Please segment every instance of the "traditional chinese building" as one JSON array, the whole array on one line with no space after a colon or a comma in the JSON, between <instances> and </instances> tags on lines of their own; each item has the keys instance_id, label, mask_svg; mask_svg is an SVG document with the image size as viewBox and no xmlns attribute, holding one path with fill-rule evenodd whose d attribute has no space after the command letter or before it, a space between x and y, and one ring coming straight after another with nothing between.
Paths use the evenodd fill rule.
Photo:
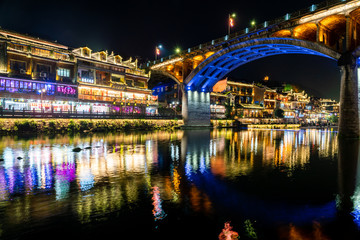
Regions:
<instances>
[{"instance_id":1,"label":"traditional chinese building","mask_svg":"<svg viewBox=\"0 0 360 240\"><path fill-rule=\"evenodd\" d=\"M30 110L73 111L77 98L77 87L75 73L75 61L73 56L67 47L58 43L44 40L4 30L0 30L0 102L2 109L17 110Z\"/></svg>"},{"instance_id":2,"label":"traditional chinese building","mask_svg":"<svg viewBox=\"0 0 360 240\"><path fill-rule=\"evenodd\" d=\"M47 41L10 31L0 30L0 105L3 110L41 110L46 112L53 111L65 111L83 113L87 112L110 113L110 112L152 114L156 113L157 107L156 97L152 96L152 91L146 88L150 75L138 67L137 60L131 60L123 61L122 57L106 51L94 52L88 47L72 49L56 42Z\"/></svg>"},{"instance_id":3,"label":"traditional chinese building","mask_svg":"<svg viewBox=\"0 0 360 240\"><path fill-rule=\"evenodd\" d=\"M131 58L125 62L120 55L108 54L108 51L93 52L89 47L81 47L72 51L77 59L77 77L79 92L78 96L79 102L77 109L78 112L104 112L102 113L116 112L129 114L136 113L148 114L156 112L157 106L156 97L152 96L152 91L146 88L150 75L143 70L138 68L137 60L133 61Z\"/></svg>"},{"instance_id":4,"label":"traditional chinese building","mask_svg":"<svg viewBox=\"0 0 360 240\"><path fill-rule=\"evenodd\" d=\"M265 88L264 97L264 117L272 117L274 112L275 108L279 106L278 95L277 91L273 89L267 87Z\"/></svg>"}]
</instances>

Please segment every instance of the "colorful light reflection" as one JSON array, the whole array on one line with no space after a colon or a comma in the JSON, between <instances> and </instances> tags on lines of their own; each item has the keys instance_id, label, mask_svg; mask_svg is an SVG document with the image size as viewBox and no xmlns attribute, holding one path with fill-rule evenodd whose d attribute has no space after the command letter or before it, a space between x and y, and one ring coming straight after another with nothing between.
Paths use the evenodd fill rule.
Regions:
<instances>
[{"instance_id":1,"label":"colorful light reflection","mask_svg":"<svg viewBox=\"0 0 360 240\"><path fill-rule=\"evenodd\" d=\"M154 220L156 221L161 220L166 217L166 214L162 208L162 201L160 197L160 192L159 187L156 186L152 188L152 192L153 196L152 195L153 204L154 208L153 208L152 212L154 216Z\"/></svg>"}]
</instances>

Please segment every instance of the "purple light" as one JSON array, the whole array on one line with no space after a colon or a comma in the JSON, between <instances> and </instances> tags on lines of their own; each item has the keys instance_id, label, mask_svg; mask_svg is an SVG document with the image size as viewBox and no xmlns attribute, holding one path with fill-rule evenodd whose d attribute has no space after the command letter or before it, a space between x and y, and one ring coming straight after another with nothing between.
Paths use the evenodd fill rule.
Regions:
<instances>
[{"instance_id":1,"label":"purple light","mask_svg":"<svg viewBox=\"0 0 360 240\"><path fill-rule=\"evenodd\" d=\"M76 93L76 89L72 87L68 86L57 86L57 92L62 93L68 95L75 95Z\"/></svg>"}]
</instances>

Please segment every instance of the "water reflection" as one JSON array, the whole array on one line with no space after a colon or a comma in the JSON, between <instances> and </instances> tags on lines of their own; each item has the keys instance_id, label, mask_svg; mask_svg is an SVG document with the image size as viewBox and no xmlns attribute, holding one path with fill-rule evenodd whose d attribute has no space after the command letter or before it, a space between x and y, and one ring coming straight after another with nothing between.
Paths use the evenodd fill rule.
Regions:
<instances>
[{"instance_id":1,"label":"water reflection","mask_svg":"<svg viewBox=\"0 0 360 240\"><path fill-rule=\"evenodd\" d=\"M357 165L344 165L342 160L337 166L338 151L340 159L356 158L342 153L352 152L357 146L339 143L336 132L315 130L297 131L255 130L236 132L224 130L220 131L187 131L120 134L102 136L42 138L30 140L18 140L5 136L0 142L0 192L0 217L5 220L2 226L5 236L10 236L21 223L44 225L52 224L45 220L57 216L64 216L80 224L95 223L99 221L106 221L109 216L125 219L129 217L138 217L139 224L145 226L150 218L158 226L174 221L186 225L186 221L173 219L184 219L189 216L204 216L210 219L220 215L224 221L250 218L272 226L285 223L287 235L295 235L302 231L299 226L306 224L313 226L314 231L320 231L322 222L335 220L337 214L335 197L337 193L337 203L344 209L351 209L356 221L359 221L360 185L353 182L349 188L347 184L352 175L357 176ZM81 148L80 152L73 151L75 148Z\"/></svg>"}]
</instances>

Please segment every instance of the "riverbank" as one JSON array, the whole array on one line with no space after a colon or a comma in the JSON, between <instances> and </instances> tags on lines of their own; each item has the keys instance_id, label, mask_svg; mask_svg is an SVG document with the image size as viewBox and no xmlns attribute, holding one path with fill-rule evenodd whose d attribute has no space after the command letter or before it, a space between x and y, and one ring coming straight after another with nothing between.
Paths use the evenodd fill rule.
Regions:
<instances>
[{"instance_id":1,"label":"riverbank","mask_svg":"<svg viewBox=\"0 0 360 240\"><path fill-rule=\"evenodd\" d=\"M300 124L252 124L248 125L248 128L257 129L326 129L337 130L338 128L338 126L330 125L332 126L303 126Z\"/></svg>"},{"instance_id":2,"label":"riverbank","mask_svg":"<svg viewBox=\"0 0 360 240\"><path fill-rule=\"evenodd\" d=\"M170 130L179 127L184 124L182 120L167 120L151 119L153 120L145 119L108 119L104 120L98 119L0 119L0 135L23 134L52 133L50 134L72 133L106 132L118 131L135 130Z\"/></svg>"},{"instance_id":3,"label":"riverbank","mask_svg":"<svg viewBox=\"0 0 360 240\"><path fill-rule=\"evenodd\" d=\"M301 125L302 124L251 124L247 126L249 127L247 128L260 129L300 129Z\"/></svg>"}]
</instances>

